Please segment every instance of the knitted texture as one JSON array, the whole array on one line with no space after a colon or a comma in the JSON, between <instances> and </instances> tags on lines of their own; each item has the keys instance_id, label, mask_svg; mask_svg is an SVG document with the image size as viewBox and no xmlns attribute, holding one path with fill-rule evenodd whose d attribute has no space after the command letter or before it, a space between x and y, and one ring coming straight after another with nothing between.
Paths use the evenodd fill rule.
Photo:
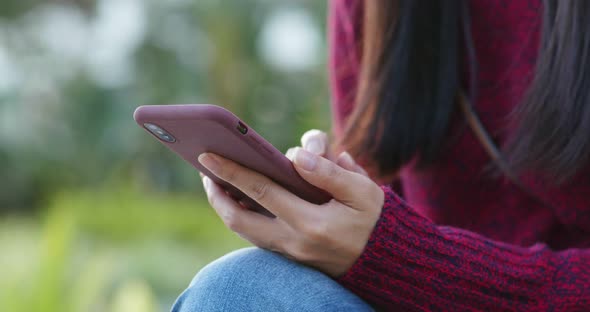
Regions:
<instances>
[{"instance_id":1,"label":"knitted texture","mask_svg":"<svg viewBox=\"0 0 590 312\"><path fill-rule=\"evenodd\" d=\"M584 170L569 183L557 187L544 183L533 172L523 177L524 183L548 204L542 206L506 179L485 173L490 160L474 135L464 127L452 125L453 142L436 163L426 169L418 170L410 165L401 170L402 194L395 194L388 185L383 187L386 199L381 217L362 255L348 272L338 279L341 284L376 306L389 310L517 310L590 311L590 187L589 170ZM531 79L538 50L542 6L539 0L480 0L469 1L474 45L478 60L476 111L496 142L502 145L510 131L505 131L507 117L519 102ZM362 31L362 2L358 0L332 0L330 4L329 29L330 35L330 72L335 135L341 135L343 125L353 108L360 66Z\"/></svg>"}]
</instances>

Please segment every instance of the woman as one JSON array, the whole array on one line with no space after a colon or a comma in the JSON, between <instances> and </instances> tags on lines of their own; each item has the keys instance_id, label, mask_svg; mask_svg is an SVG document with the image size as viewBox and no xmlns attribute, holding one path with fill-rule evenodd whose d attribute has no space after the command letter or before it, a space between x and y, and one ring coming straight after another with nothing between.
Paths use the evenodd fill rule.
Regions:
<instances>
[{"instance_id":1,"label":"woman","mask_svg":"<svg viewBox=\"0 0 590 312\"><path fill-rule=\"evenodd\" d=\"M288 152L302 178L334 195L334 200L320 207L307 203L260 175L214 155L200 155L200 161L215 174L244 191L279 217L273 220L243 209L207 178L203 179L210 202L229 228L259 247L229 254L201 270L172 310L176 311L229 310L349 311L392 310L515 310L590 311L590 104L590 3L586 1L527 0L433 1L383 1L333 0L330 7L331 56L330 60L336 137L340 139L339 148L348 150L371 173L372 181L346 152L333 160L327 152L326 135L314 130L303 136L302 147ZM373 181L395 182L395 186L379 185ZM481 123L469 111L476 111Z\"/></svg>"}]
</instances>

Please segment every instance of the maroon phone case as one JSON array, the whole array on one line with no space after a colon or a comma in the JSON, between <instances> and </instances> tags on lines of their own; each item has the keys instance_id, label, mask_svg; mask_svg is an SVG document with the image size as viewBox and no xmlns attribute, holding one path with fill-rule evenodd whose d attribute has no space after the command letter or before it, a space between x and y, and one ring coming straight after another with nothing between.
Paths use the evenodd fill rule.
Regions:
<instances>
[{"instance_id":1,"label":"maroon phone case","mask_svg":"<svg viewBox=\"0 0 590 312\"><path fill-rule=\"evenodd\" d=\"M144 124L149 123L154 124L168 132L177 140L173 143L165 142L146 129L153 136L204 174L223 187L236 199L241 201L250 209L271 216L273 215L253 200L249 198L236 188L212 174L198 162L198 157L201 153L210 152L223 156L270 178L302 199L317 204L327 203L331 198L330 194L310 184L301 178L294 168L290 160L237 117L227 110L219 106L204 104L194 104L192 105L160 105L140 106L135 110L134 119L139 125L145 129ZM238 128L241 122L248 129L245 134L241 133Z\"/></svg>"}]
</instances>

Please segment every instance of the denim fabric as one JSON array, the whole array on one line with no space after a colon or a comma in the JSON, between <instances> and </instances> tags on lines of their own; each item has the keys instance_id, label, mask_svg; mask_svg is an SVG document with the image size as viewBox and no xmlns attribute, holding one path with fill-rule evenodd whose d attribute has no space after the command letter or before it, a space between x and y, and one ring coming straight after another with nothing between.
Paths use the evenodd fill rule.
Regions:
<instances>
[{"instance_id":1,"label":"denim fabric","mask_svg":"<svg viewBox=\"0 0 590 312\"><path fill-rule=\"evenodd\" d=\"M374 311L370 306L329 277L318 271L289 260L278 254L257 248L246 248L231 253L209 264L198 273L189 286L180 296L172 308L172 312L205 311L355 311Z\"/></svg>"}]
</instances>

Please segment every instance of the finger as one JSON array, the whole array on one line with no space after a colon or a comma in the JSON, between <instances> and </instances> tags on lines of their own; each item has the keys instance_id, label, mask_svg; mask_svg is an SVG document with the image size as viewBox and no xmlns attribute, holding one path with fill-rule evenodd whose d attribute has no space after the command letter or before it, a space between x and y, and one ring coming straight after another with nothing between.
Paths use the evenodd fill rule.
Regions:
<instances>
[{"instance_id":1,"label":"finger","mask_svg":"<svg viewBox=\"0 0 590 312\"><path fill-rule=\"evenodd\" d=\"M293 161L294 151L295 153L295 148L289 148L285 154L285 155L289 160Z\"/></svg>"},{"instance_id":2,"label":"finger","mask_svg":"<svg viewBox=\"0 0 590 312\"><path fill-rule=\"evenodd\" d=\"M378 202L383 195L381 189L373 182L368 178L358 173L349 171L339 166L331 161L308 152L300 148L295 151L295 157L294 166L300 175L308 182L330 193L337 200L351 207L359 207L368 204L358 200L368 198L376 200Z\"/></svg>"},{"instance_id":3,"label":"finger","mask_svg":"<svg viewBox=\"0 0 590 312\"><path fill-rule=\"evenodd\" d=\"M302 137L301 140L301 146L306 150L317 155L324 156L327 152L327 143L328 139L326 133L316 129L307 131Z\"/></svg>"},{"instance_id":4,"label":"finger","mask_svg":"<svg viewBox=\"0 0 590 312\"><path fill-rule=\"evenodd\" d=\"M351 155L347 152L342 152L339 156L336 161L337 164L343 168L363 175L368 176L367 172L360 166L355 162Z\"/></svg>"},{"instance_id":5,"label":"finger","mask_svg":"<svg viewBox=\"0 0 590 312\"><path fill-rule=\"evenodd\" d=\"M258 173L220 156L209 153L204 153L198 156L199 162L215 175L225 181L231 184L279 218L292 225L297 226L303 223L316 206L298 197L277 184L265 176Z\"/></svg>"},{"instance_id":6,"label":"finger","mask_svg":"<svg viewBox=\"0 0 590 312\"><path fill-rule=\"evenodd\" d=\"M284 223L280 223L278 220L269 218L246 209L224 192L222 188L207 177L204 177L203 182L207 191L207 196L210 204L222 220L227 227L255 245L263 248L278 251L282 251L282 243L276 240L285 237Z\"/></svg>"},{"instance_id":7,"label":"finger","mask_svg":"<svg viewBox=\"0 0 590 312\"><path fill-rule=\"evenodd\" d=\"M209 189L208 191L208 189L209 185L207 181L205 180L209 179L209 178L201 173L201 175L203 186L204 189L208 196Z\"/></svg>"}]
</instances>

